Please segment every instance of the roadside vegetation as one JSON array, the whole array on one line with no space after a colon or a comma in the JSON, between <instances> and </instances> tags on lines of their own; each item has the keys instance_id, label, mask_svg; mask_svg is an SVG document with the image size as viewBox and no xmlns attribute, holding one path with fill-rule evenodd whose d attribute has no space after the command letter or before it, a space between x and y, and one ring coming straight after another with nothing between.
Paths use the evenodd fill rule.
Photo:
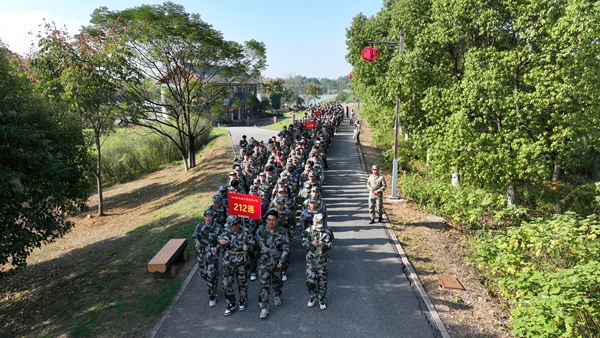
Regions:
<instances>
[{"instance_id":1,"label":"roadside vegetation","mask_svg":"<svg viewBox=\"0 0 600 338\"><path fill-rule=\"evenodd\" d=\"M396 95L400 95L400 193L429 211L444 217L472 239L472 264L479 269L480 277L510 308L510 324L513 335L521 337L591 337L600 335L600 286L598 222L599 211L597 182L600 178L600 140L597 127L600 116L600 62L597 56L600 52L596 39L600 33L599 8L597 4L583 1L514 3L502 0L491 6L485 2L459 1L450 6L442 1L415 2L396 0L386 2L380 12L372 17L356 16L347 32L348 60L353 66L352 88L363 104L361 114L371 127L373 140L382 150L387 163L391 163L393 154ZM380 59L365 63L360 52L370 44L379 49ZM403 29L404 53L370 41L389 41L397 46Z\"/></svg>"},{"instance_id":2,"label":"roadside vegetation","mask_svg":"<svg viewBox=\"0 0 600 338\"><path fill-rule=\"evenodd\" d=\"M0 301L0 337L145 337L172 300L195 263L193 245L188 244L189 260L178 264L176 278L156 277L146 271L146 264L170 238L190 238L195 226L202 219L202 213L211 203L211 198L220 184L226 182L226 175L232 156L229 137L224 128L215 128L208 143L198 154L198 166L186 173L180 165L170 165L159 171L122 184L114 184L105 190L107 214L101 218L84 213L70 219L76 225L63 238L33 251L29 257L27 268L19 270L2 280L3 295ZM93 195L87 203L93 209L98 200ZM116 140L123 135L114 135Z\"/></svg>"}]
</instances>

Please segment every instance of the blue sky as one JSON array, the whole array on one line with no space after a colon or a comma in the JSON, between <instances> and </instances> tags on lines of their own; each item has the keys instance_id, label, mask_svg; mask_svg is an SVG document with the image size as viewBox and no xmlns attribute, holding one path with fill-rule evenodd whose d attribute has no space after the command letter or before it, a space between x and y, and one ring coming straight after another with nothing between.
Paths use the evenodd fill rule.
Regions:
<instances>
[{"instance_id":1,"label":"blue sky","mask_svg":"<svg viewBox=\"0 0 600 338\"><path fill-rule=\"evenodd\" d=\"M266 77L284 77L288 75L300 75L308 77L333 78L347 75L351 70L351 66L346 62L345 29L349 27L353 17L360 13L370 16L375 15L381 8L383 0L229 0L225 1L213 0L181 0L172 2L183 5L188 13L199 13L204 21L223 33L225 39L241 42L253 39L264 42L267 48L267 69L262 73ZM71 33L76 33L81 25L87 25L92 11L101 6L105 6L112 10L120 10L146 4L159 4L165 1L141 0L137 1L125 0L82 1L64 0L1 0L0 21L0 39L14 51L22 54L26 52L34 37L28 34L29 31L38 31L43 18L61 25L65 24Z\"/></svg>"}]
</instances>

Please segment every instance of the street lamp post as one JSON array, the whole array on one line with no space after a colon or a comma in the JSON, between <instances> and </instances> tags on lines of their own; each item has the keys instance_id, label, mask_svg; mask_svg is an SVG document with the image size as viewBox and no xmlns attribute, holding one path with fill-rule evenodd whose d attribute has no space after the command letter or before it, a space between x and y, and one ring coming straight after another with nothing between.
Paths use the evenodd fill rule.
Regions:
<instances>
[{"instance_id":1,"label":"street lamp post","mask_svg":"<svg viewBox=\"0 0 600 338\"><path fill-rule=\"evenodd\" d=\"M400 126L401 89L401 85L399 85L398 93L396 97L395 124L395 130L394 153L393 166L392 189L390 198L398 198L397 193L398 169L398 137ZM368 44L381 44L386 46L386 47L395 49L397 46L399 55L403 54L405 32L401 29L398 43L394 42L382 41L369 41Z\"/></svg>"}]
</instances>

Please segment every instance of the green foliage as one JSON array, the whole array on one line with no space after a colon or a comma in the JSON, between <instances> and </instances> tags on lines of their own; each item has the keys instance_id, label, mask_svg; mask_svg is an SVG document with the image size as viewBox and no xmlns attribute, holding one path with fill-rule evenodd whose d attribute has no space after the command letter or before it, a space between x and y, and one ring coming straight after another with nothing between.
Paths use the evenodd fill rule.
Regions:
<instances>
[{"instance_id":1,"label":"green foliage","mask_svg":"<svg viewBox=\"0 0 600 338\"><path fill-rule=\"evenodd\" d=\"M463 185L497 192L515 185L518 194L523 187L542 184L550 178L555 164L572 174L587 174L595 178L600 162L597 157L600 141L597 126L600 121L600 61L600 45L595 42L600 32L600 6L595 2L576 0L562 2L546 1L529 1L521 2L460 0L448 5L447 1L386 0L380 12L371 18L358 14L347 31L348 61L353 67L352 90L363 102L361 115L372 126L375 143L385 149L392 146L395 96L401 94L401 127L409 134L417 155L423 161L428 149L431 161L427 170L438 179L446 178L452 167L458 168ZM399 42L401 29L406 31L403 55L376 43L382 56L376 61L366 62L360 58L360 51L372 41Z\"/></svg>"},{"instance_id":2,"label":"green foliage","mask_svg":"<svg viewBox=\"0 0 600 338\"><path fill-rule=\"evenodd\" d=\"M179 150L186 170L195 166L195 139L206 133L205 124L199 124L200 118L211 119L210 107L220 108L215 102L231 96L231 87L242 86L259 79L261 71L266 68L266 46L261 42L252 40L241 43L225 40L220 32L201 19L199 14L187 13L183 6L167 2L161 5L144 5L120 11L111 11L105 7L97 8L92 15L92 25L83 31L100 36L111 36L123 46L116 52L128 55L126 66L135 71L115 77L127 87L128 101L122 120L148 128L168 138ZM173 138L166 130L177 130L177 134Z\"/></svg>"},{"instance_id":3,"label":"green foliage","mask_svg":"<svg viewBox=\"0 0 600 338\"><path fill-rule=\"evenodd\" d=\"M351 92L347 91L342 91L335 97L334 101L341 103L343 103L352 102L353 98L353 96Z\"/></svg>"},{"instance_id":4,"label":"green foliage","mask_svg":"<svg viewBox=\"0 0 600 338\"><path fill-rule=\"evenodd\" d=\"M32 84L28 75L20 69L20 60L14 57L9 64L9 55L3 52L0 56L0 229L0 265L9 264L18 267L25 266L27 257L33 249L61 237L74 225L67 220L67 216L84 208L90 186L85 178L85 172L90 160L87 154L83 133L79 125L61 114L49 109L52 105L34 93Z\"/></svg>"},{"instance_id":5,"label":"green foliage","mask_svg":"<svg viewBox=\"0 0 600 338\"><path fill-rule=\"evenodd\" d=\"M496 278L496 282L501 294L509 299L513 308L511 312L511 325L514 329L513 334L523 337L544 337L553 336L568 337L595 336L600 334L600 266L598 259L600 252L600 221L597 216L580 217L573 213L567 213L563 215L554 215L546 219L537 218L506 230L480 234L473 262Z\"/></svg>"},{"instance_id":6,"label":"green foliage","mask_svg":"<svg viewBox=\"0 0 600 338\"><path fill-rule=\"evenodd\" d=\"M304 95L306 101L310 103L312 103L311 102L316 104L316 102L320 97L323 93L323 87L318 84L311 82L307 82L303 87L302 91L302 95Z\"/></svg>"},{"instance_id":7,"label":"green foliage","mask_svg":"<svg viewBox=\"0 0 600 338\"><path fill-rule=\"evenodd\" d=\"M399 176L399 182L403 195L457 224L464 226L466 230L477 230L491 228L502 228L513 225L518 225L527 214L527 208L507 207L505 198L500 194L488 192L482 189L464 187L458 188L451 185L448 181L444 182L436 180L433 176L425 177L415 174L406 173Z\"/></svg>"},{"instance_id":8,"label":"green foliage","mask_svg":"<svg viewBox=\"0 0 600 338\"><path fill-rule=\"evenodd\" d=\"M181 159L181 155L176 147L166 138L160 134L143 132L141 134L139 128L131 130L121 128L115 134L111 134L104 143L103 160L103 170L104 179L107 184L122 183L138 177L140 175L153 172L160 169L173 162ZM200 149L210 141L210 133L206 133L200 137L195 139L197 149ZM175 134L174 130L170 133Z\"/></svg>"}]
</instances>

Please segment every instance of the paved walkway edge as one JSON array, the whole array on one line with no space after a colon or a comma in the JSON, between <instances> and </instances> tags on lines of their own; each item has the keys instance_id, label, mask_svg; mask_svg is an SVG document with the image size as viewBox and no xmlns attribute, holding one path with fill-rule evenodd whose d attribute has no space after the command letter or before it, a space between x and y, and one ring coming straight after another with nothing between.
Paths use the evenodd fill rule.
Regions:
<instances>
[{"instance_id":1,"label":"paved walkway edge","mask_svg":"<svg viewBox=\"0 0 600 338\"><path fill-rule=\"evenodd\" d=\"M172 310L185 290L196 272L199 266L194 262L194 266L183 283L180 289L174 298L171 304L163 313L163 315L159 321L155 325L148 336L148 338L154 338L158 332L161 328L163 324L170 314Z\"/></svg>"},{"instance_id":2,"label":"paved walkway edge","mask_svg":"<svg viewBox=\"0 0 600 338\"><path fill-rule=\"evenodd\" d=\"M412 265L405 254L401 245L391 227L384 224L388 236L393 242L408 273L408 277L412 284L418 291L423 301L426 305L431 319L434 322L443 338L451 338L446 329L436 309L421 283ZM366 173L368 173L360 145L358 147L359 159ZM389 225L389 218L387 223Z\"/></svg>"}]
</instances>

